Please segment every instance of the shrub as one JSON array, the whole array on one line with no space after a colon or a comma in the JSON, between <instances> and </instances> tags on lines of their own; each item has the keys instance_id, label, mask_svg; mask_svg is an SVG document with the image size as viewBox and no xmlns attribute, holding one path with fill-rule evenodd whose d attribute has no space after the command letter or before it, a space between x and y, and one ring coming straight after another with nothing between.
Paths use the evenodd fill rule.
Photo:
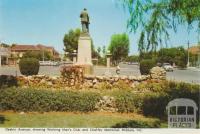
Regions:
<instances>
[{"instance_id":1,"label":"shrub","mask_svg":"<svg viewBox=\"0 0 200 134\"><path fill-rule=\"evenodd\" d=\"M3 90L0 95L0 110L2 111L6 110L23 111L27 112L34 111L44 112L49 111L67 111L72 112L76 111L85 112L94 111L96 103L100 100L100 95L96 93L90 92L81 92L63 91L65 90L59 91L43 90L27 89L23 89L13 88L11 89Z\"/></svg>"},{"instance_id":2,"label":"shrub","mask_svg":"<svg viewBox=\"0 0 200 134\"><path fill-rule=\"evenodd\" d=\"M140 63L140 71L142 75L150 74L149 73L151 68L153 68L156 64L155 60L147 59L143 59L145 60L141 60Z\"/></svg>"},{"instance_id":3,"label":"shrub","mask_svg":"<svg viewBox=\"0 0 200 134\"><path fill-rule=\"evenodd\" d=\"M130 90L131 89L130 85L126 82L122 80L118 80L120 81L113 83L113 87L118 89L125 90Z\"/></svg>"},{"instance_id":4,"label":"shrub","mask_svg":"<svg viewBox=\"0 0 200 134\"><path fill-rule=\"evenodd\" d=\"M196 85L187 83L167 82L164 82L160 83L153 83L145 85L142 86L145 86L141 88L147 88L150 92L144 94L143 98L139 98L142 100L141 110L145 116L152 116L166 118L166 107L169 101L179 98L186 98L191 99L195 101L198 106L200 101L199 95L200 91L199 92L200 86L200 85ZM157 85L162 85L158 89Z\"/></svg>"},{"instance_id":5,"label":"shrub","mask_svg":"<svg viewBox=\"0 0 200 134\"><path fill-rule=\"evenodd\" d=\"M119 110L117 111L122 113L125 112L129 113L127 112L135 112L140 109L140 106L142 103L140 99L140 96L137 95L132 93L129 91L118 91L114 93L113 94L114 98L115 96L116 104L116 108Z\"/></svg>"},{"instance_id":6,"label":"shrub","mask_svg":"<svg viewBox=\"0 0 200 134\"><path fill-rule=\"evenodd\" d=\"M147 116L153 116L162 118L166 117L165 115L166 107L169 101L169 96L167 94L163 93L150 93L152 94L145 95L143 99L143 103L141 109L144 115Z\"/></svg>"},{"instance_id":7,"label":"shrub","mask_svg":"<svg viewBox=\"0 0 200 134\"><path fill-rule=\"evenodd\" d=\"M158 82L155 80L147 80L146 82L142 82L138 85L136 86L134 90L141 92L139 93L144 92L144 93L151 92L163 92L167 87L167 85L165 81L163 82Z\"/></svg>"},{"instance_id":8,"label":"shrub","mask_svg":"<svg viewBox=\"0 0 200 134\"><path fill-rule=\"evenodd\" d=\"M106 81L104 82L100 82L96 84L98 89L103 90L109 90L107 89L111 90L114 86L108 82Z\"/></svg>"},{"instance_id":9,"label":"shrub","mask_svg":"<svg viewBox=\"0 0 200 134\"><path fill-rule=\"evenodd\" d=\"M152 121L150 120L146 121L138 120L130 120L126 122L124 122L118 123L111 127L114 128L158 128L162 125L161 124L160 120L156 119Z\"/></svg>"},{"instance_id":10,"label":"shrub","mask_svg":"<svg viewBox=\"0 0 200 134\"><path fill-rule=\"evenodd\" d=\"M199 97L200 91L200 85L191 84L187 83L179 82L181 83L173 82L168 82L168 88L165 92L168 94L169 94L171 101L172 99L181 98L186 98L194 100L199 107L200 104L200 95Z\"/></svg>"},{"instance_id":11,"label":"shrub","mask_svg":"<svg viewBox=\"0 0 200 134\"><path fill-rule=\"evenodd\" d=\"M152 116L161 118L165 119L166 117L166 107L169 101L179 98L186 98L194 100L197 104L198 106L200 101L199 95L200 91L199 93L200 86L186 83L168 82L166 81L159 83L151 81L152 83L141 84L134 89L134 91L138 91L134 93L130 90L120 90L112 91L111 97L112 95L115 99L116 103L116 107L118 110L118 112L141 112L146 116Z\"/></svg>"},{"instance_id":12,"label":"shrub","mask_svg":"<svg viewBox=\"0 0 200 134\"><path fill-rule=\"evenodd\" d=\"M183 69L187 67L187 65L183 60L179 59L176 61L176 66L177 64L178 68Z\"/></svg>"},{"instance_id":13,"label":"shrub","mask_svg":"<svg viewBox=\"0 0 200 134\"><path fill-rule=\"evenodd\" d=\"M19 86L18 85L16 77L9 75L0 75L0 88L5 87Z\"/></svg>"},{"instance_id":14,"label":"shrub","mask_svg":"<svg viewBox=\"0 0 200 134\"><path fill-rule=\"evenodd\" d=\"M40 67L39 62L37 59L33 58L22 58L19 63L19 67L21 74L26 75L37 75L39 71L39 65Z\"/></svg>"},{"instance_id":15,"label":"shrub","mask_svg":"<svg viewBox=\"0 0 200 134\"><path fill-rule=\"evenodd\" d=\"M74 66L63 66L61 69L61 74L64 80L65 81L66 81L68 85L71 85L71 81L73 80L73 85L77 84L78 83L82 83L84 79L84 74L83 70L84 71L82 67L80 66L75 65L77 66L72 65Z\"/></svg>"}]
</instances>

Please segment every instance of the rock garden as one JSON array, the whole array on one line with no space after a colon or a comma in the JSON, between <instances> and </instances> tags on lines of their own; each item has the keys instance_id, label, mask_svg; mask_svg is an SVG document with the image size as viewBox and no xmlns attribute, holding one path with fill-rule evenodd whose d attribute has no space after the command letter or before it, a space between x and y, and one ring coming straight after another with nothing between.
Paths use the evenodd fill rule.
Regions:
<instances>
[{"instance_id":1,"label":"rock garden","mask_svg":"<svg viewBox=\"0 0 200 134\"><path fill-rule=\"evenodd\" d=\"M57 112L84 112L82 113L94 112L125 113L136 113L144 116L157 118L160 122L166 122L167 117L166 112L166 106L169 101L175 98L180 98L184 97L194 99L198 105L199 103L199 85L188 84L186 83L178 83L170 81L166 81L164 75L167 75L160 67L156 67L151 70L149 75L142 75L137 77L133 76L103 76L83 75L79 72L82 72L80 67L73 66L67 69L65 67L62 71L62 75L53 77L42 75L18 76L19 77L0 75L1 80L0 87L1 92L0 97L0 111L6 111L10 110L18 112L48 112L52 111ZM155 127L160 127L159 125Z\"/></svg>"}]
</instances>

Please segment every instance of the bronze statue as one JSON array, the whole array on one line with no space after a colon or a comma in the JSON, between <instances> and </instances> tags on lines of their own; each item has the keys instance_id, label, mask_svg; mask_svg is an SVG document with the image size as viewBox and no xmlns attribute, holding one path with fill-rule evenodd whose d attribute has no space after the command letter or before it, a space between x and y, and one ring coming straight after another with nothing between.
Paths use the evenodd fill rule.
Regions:
<instances>
[{"instance_id":1,"label":"bronze statue","mask_svg":"<svg viewBox=\"0 0 200 134\"><path fill-rule=\"evenodd\" d=\"M82 27L82 32L85 33L89 33L89 24L90 24L89 20L89 16L86 8L84 8L84 9L81 13L80 15Z\"/></svg>"}]
</instances>

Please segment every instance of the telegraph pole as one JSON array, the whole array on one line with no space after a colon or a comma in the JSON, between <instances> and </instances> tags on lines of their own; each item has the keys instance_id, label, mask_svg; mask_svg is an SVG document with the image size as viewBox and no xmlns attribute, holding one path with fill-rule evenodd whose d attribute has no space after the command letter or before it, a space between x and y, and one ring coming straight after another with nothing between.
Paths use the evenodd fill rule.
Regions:
<instances>
[{"instance_id":1,"label":"telegraph pole","mask_svg":"<svg viewBox=\"0 0 200 134\"><path fill-rule=\"evenodd\" d=\"M0 67L2 66L1 64L3 63L1 63L1 59L3 58L1 57L1 52L0 52ZM0 48L1 49L1 47ZM0 51L1 51L1 50Z\"/></svg>"},{"instance_id":2,"label":"telegraph pole","mask_svg":"<svg viewBox=\"0 0 200 134\"><path fill-rule=\"evenodd\" d=\"M43 61L44 64L44 49L42 49Z\"/></svg>"},{"instance_id":3,"label":"telegraph pole","mask_svg":"<svg viewBox=\"0 0 200 134\"><path fill-rule=\"evenodd\" d=\"M200 67L200 30L198 30L198 56L197 67Z\"/></svg>"},{"instance_id":4,"label":"telegraph pole","mask_svg":"<svg viewBox=\"0 0 200 134\"><path fill-rule=\"evenodd\" d=\"M189 61L189 39L188 42L188 52L187 50L188 54L188 58L187 62L187 66L188 68L190 64Z\"/></svg>"}]
</instances>

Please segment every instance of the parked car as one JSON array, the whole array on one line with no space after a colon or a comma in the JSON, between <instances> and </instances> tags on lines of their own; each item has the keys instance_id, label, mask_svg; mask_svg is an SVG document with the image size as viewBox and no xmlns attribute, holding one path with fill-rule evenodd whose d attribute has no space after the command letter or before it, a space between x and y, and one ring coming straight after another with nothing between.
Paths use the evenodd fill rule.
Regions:
<instances>
[{"instance_id":1,"label":"parked car","mask_svg":"<svg viewBox=\"0 0 200 134\"><path fill-rule=\"evenodd\" d=\"M169 63L163 63L162 67L167 71L172 71L173 73L173 66Z\"/></svg>"},{"instance_id":2,"label":"parked car","mask_svg":"<svg viewBox=\"0 0 200 134\"><path fill-rule=\"evenodd\" d=\"M137 62L128 62L128 65L139 65L139 63Z\"/></svg>"},{"instance_id":3,"label":"parked car","mask_svg":"<svg viewBox=\"0 0 200 134\"><path fill-rule=\"evenodd\" d=\"M73 62L71 61L61 61L60 64L62 65L69 64L73 64Z\"/></svg>"},{"instance_id":4,"label":"parked car","mask_svg":"<svg viewBox=\"0 0 200 134\"><path fill-rule=\"evenodd\" d=\"M58 66L59 64L59 62L49 61L39 61L41 67L42 66Z\"/></svg>"}]
</instances>

